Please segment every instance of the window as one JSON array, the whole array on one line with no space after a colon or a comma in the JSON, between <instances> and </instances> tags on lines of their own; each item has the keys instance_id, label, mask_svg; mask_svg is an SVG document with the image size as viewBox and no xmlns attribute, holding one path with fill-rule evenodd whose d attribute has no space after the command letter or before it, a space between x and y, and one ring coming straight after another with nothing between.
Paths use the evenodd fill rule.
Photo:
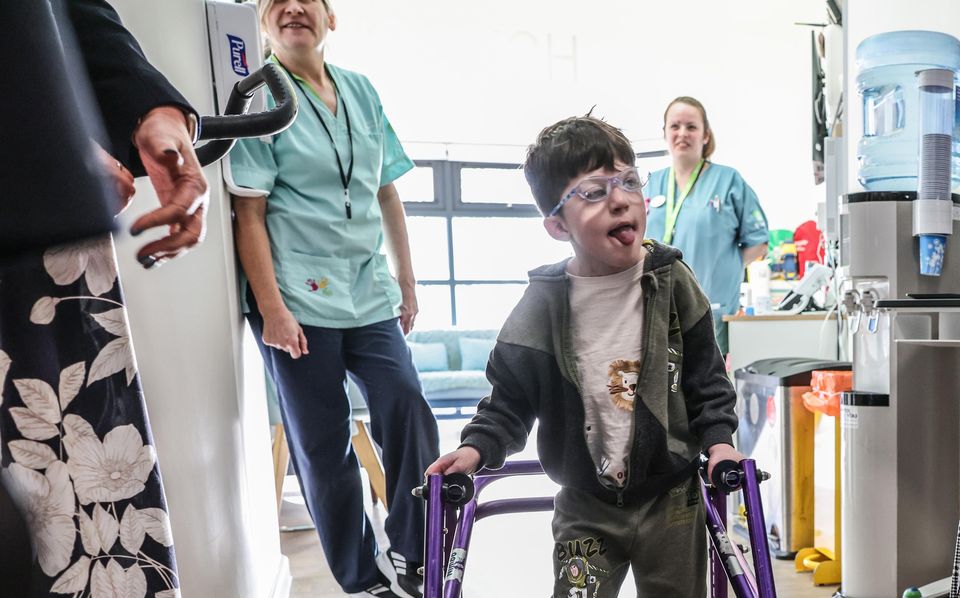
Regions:
<instances>
[{"instance_id":1,"label":"window","mask_svg":"<svg viewBox=\"0 0 960 598\"><path fill-rule=\"evenodd\" d=\"M477 217L453 217L453 237L456 242L453 253L455 270L458 278L472 280L509 280L526 282L528 271L537 266L558 261L571 254L570 245L550 238L544 229L541 218Z\"/></svg>"},{"instance_id":2,"label":"window","mask_svg":"<svg viewBox=\"0 0 960 598\"><path fill-rule=\"evenodd\" d=\"M450 327L452 320L452 304L450 290L447 285L425 285L419 284L417 288L417 297L419 309L415 324L418 329L436 329Z\"/></svg>"},{"instance_id":3,"label":"window","mask_svg":"<svg viewBox=\"0 0 960 598\"><path fill-rule=\"evenodd\" d=\"M449 280L449 255L447 231L448 219L441 217L425 217L412 215L407 218L408 236L410 243L412 259L417 277L422 280ZM408 206L407 211L413 211Z\"/></svg>"},{"instance_id":4,"label":"window","mask_svg":"<svg viewBox=\"0 0 960 598\"><path fill-rule=\"evenodd\" d=\"M552 240L544 233L540 218L518 164L480 163L435 160L418 162L415 169L397 181L398 190L405 204L412 257L418 281L419 328L438 328L456 326L470 328L499 328L521 295L527 283L527 271L541 264L557 261L570 254L569 246Z\"/></svg>"},{"instance_id":5,"label":"window","mask_svg":"<svg viewBox=\"0 0 960 598\"><path fill-rule=\"evenodd\" d=\"M463 167L460 172L461 201L465 204L473 204L482 203L511 205L518 204L535 205L522 171L519 166L512 165L504 167Z\"/></svg>"},{"instance_id":6,"label":"window","mask_svg":"<svg viewBox=\"0 0 960 598\"><path fill-rule=\"evenodd\" d=\"M473 284L456 286L456 301L459 316L457 324L462 328L479 329L500 329L509 314L518 302L526 287L526 280L521 284Z\"/></svg>"},{"instance_id":7,"label":"window","mask_svg":"<svg viewBox=\"0 0 960 598\"><path fill-rule=\"evenodd\" d=\"M572 255L571 245L551 239L543 229L541 216L535 205L519 164L511 163L439 160L416 160L417 168L397 180L397 187L405 204L413 263L418 280L419 328L439 328L453 326L468 328L499 328L522 294L528 280L527 271L544 264L554 263ZM665 151L638 153L637 167L644 172L670 165Z\"/></svg>"},{"instance_id":8,"label":"window","mask_svg":"<svg viewBox=\"0 0 960 598\"><path fill-rule=\"evenodd\" d=\"M418 166L401 177L395 183L400 196L405 203L437 203L437 198L434 191L434 169L430 166Z\"/></svg>"}]
</instances>

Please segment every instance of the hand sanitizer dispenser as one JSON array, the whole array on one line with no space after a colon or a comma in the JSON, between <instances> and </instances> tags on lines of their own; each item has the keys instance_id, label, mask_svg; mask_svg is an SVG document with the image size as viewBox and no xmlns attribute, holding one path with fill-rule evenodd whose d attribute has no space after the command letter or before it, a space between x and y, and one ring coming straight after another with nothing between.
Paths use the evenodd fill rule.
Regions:
<instances>
[{"instance_id":1,"label":"hand sanitizer dispenser","mask_svg":"<svg viewBox=\"0 0 960 598\"><path fill-rule=\"evenodd\" d=\"M208 34L218 114L222 114L233 87L239 81L262 66L264 54L260 32L256 5L252 3L240 4L217 0L208 0L206 3ZM224 181L230 192L239 195L249 195L251 190L239 187L234 184L231 173L229 157L221 161ZM250 112L261 112L264 108L264 94L256 94L251 103Z\"/></svg>"}]
</instances>

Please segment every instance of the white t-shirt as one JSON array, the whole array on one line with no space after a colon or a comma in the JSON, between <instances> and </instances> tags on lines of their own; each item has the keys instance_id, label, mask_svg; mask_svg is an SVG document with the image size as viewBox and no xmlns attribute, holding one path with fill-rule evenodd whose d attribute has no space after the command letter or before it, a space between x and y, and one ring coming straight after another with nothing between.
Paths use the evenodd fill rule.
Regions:
<instances>
[{"instance_id":1,"label":"white t-shirt","mask_svg":"<svg viewBox=\"0 0 960 598\"><path fill-rule=\"evenodd\" d=\"M643 271L643 260L635 266L617 274L595 277L582 277L569 274L570 281L571 335L585 411L585 438L599 476L620 487L625 486L634 424L634 400L641 360L643 329L643 295L640 282Z\"/></svg>"}]
</instances>

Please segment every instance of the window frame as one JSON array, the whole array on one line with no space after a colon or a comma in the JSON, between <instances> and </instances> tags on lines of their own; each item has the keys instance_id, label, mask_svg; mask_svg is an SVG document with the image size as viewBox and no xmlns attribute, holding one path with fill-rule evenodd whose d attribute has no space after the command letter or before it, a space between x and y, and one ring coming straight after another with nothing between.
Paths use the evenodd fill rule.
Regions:
<instances>
[{"instance_id":1,"label":"window frame","mask_svg":"<svg viewBox=\"0 0 960 598\"><path fill-rule=\"evenodd\" d=\"M489 203L464 203L461 198L462 169L521 170L521 164L508 162L491 162L436 159L413 160L417 167L429 167L433 168L434 202L404 202L405 211L409 216L440 217L445 218L447 241L448 278L444 279L426 279L417 281L417 285L432 286L445 286L449 287L451 326L458 326L458 319L456 290L458 286L528 284L529 280L503 279L482 280L457 278L454 257L456 239L453 230L453 218L487 218L500 217L523 218L542 218L541 214L535 205L527 204ZM635 153L638 161L669 156L665 148Z\"/></svg>"},{"instance_id":2,"label":"window frame","mask_svg":"<svg viewBox=\"0 0 960 598\"><path fill-rule=\"evenodd\" d=\"M433 168L434 202L403 202L407 216L442 217L446 221L448 278L444 279L425 279L416 281L419 286L448 286L450 300L451 326L458 326L457 298L456 293L458 286L528 284L527 279L457 279L454 255L456 239L453 230L454 218L512 217L519 218L540 218L541 214L534 205L497 203L463 203L461 191L461 173L462 169L520 170L521 165L517 163L440 160L414 160L416 167L429 167Z\"/></svg>"}]
</instances>

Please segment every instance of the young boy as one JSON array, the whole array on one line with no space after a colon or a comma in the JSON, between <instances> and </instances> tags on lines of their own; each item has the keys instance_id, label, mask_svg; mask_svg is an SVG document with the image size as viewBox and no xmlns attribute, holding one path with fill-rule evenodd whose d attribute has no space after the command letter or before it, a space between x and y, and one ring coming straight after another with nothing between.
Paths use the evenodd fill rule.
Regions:
<instances>
[{"instance_id":1,"label":"young boy","mask_svg":"<svg viewBox=\"0 0 960 598\"><path fill-rule=\"evenodd\" d=\"M646 216L641 177L634 167L636 155L621 131L590 116L566 119L543 130L528 151L524 171L550 236L573 245L575 258L530 272L530 285L502 329L486 369L493 393L481 402L476 416L463 430L461 447L432 463L427 473L470 472L501 467L507 455L522 450L535 419L539 420L538 451L545 472L561 486L554 505L554 597L615 598L631 565L640 597L705 597L707 552L703 510L696 475L701 450L709 452L709 469L723 459L742 459L730 444L737 421L734 411L736 397L715 340L710 304L676 249L643 239Z\"/></svg>"}]
</instances>

